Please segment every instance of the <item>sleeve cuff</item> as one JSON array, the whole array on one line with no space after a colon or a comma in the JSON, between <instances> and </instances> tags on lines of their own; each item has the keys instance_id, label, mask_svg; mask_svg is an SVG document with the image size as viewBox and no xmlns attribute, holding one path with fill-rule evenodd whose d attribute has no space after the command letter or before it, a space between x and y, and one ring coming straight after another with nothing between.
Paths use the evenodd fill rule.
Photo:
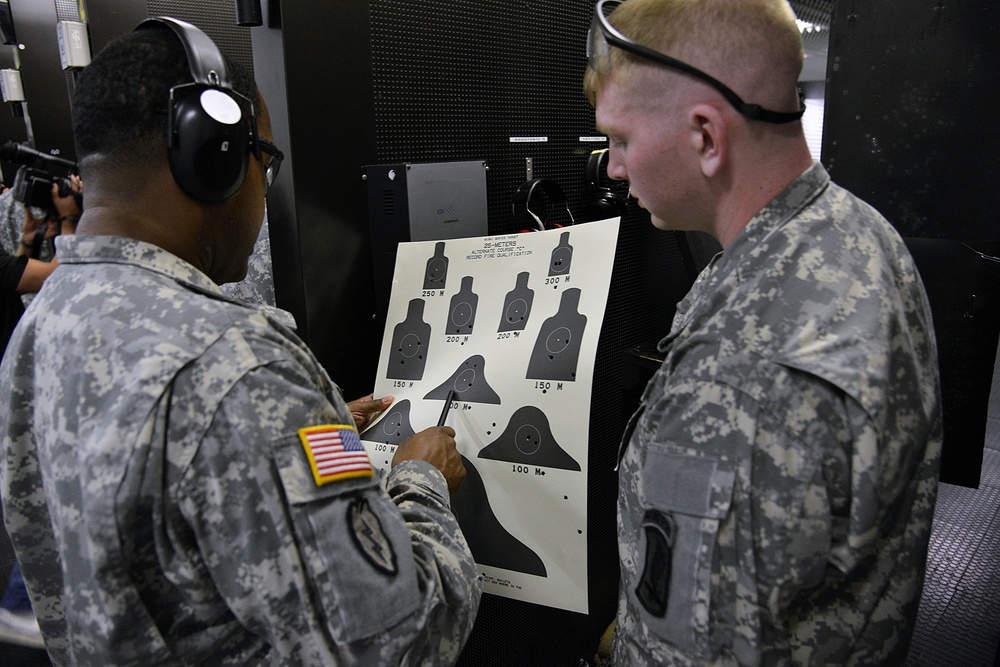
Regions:
<instances>
[{"instance_id":1,"label":"sleeve cuff","mask_svg":"<svg viewBox=\"0 0 1000 667\"><path fill-rule=\"evenodd\" d=\"M394 467L387 476L387 488L392 488L401 484L406 485L413 485L427 489L445 499L449 498L447 482L443 474L435 467L424 461L412 459L403 462Z\"/></svg>"}]
</instances>

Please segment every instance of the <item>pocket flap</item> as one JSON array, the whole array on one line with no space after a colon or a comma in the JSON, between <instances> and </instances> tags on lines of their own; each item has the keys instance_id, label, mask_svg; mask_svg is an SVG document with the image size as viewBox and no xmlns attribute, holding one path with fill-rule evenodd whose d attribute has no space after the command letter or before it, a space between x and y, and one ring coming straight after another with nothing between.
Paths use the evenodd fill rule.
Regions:
<instances>
[{"instance_id":1,"label":"pocket flap","mask_svg":"<svg viewBox=\"0 0 1000 667\"><path fill-rule=\"evenodd\" d=\"M648 451L648 456L643 472L643 492L648 503L655 507L672 512L707 518L723 519L730 508L735 477L735 467L733 462L720 459L679 453L661 445L652 444Z\"/></svg>"}]
</instances>

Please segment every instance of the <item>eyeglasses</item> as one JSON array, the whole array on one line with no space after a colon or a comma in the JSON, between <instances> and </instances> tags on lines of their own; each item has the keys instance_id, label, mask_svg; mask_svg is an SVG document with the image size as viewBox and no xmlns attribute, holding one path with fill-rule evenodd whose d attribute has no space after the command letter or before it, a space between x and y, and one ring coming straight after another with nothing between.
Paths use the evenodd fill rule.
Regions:
<instances>
[{"instance_id":1,"label":"eyeglasses","mask_svg":"<svg viewBox=\"0 0 1000 667\"><path fill-rule=\"evenodd\" d=\"M262 138L257 139L261 153L268 155L270 159L265 166L265 196L277 177L284 156L274 143Z\"/></svg>"},{"instance_id":2,"label":"eyeglasses","mask_svg":"<svg viewBox=\"0 0 1000 667\"><path fill-rule=\"evenodd\" d=\"M759 105L744 102L734 91L710 75L691 65L639 44L625 36L609 23L605 14L605 6L612 10L623 2L623 0L598 0L587 39L587 54L589 67L601 73L608 73L611 69L610 45L636 56L649 60L684 73L699 79L716 89L736 110L749 119L772 123L785 123L795 121L801 118L806 109L800 95L800 109L795 112L779 112L766 109Z\"/></svg>"}]
</instances>

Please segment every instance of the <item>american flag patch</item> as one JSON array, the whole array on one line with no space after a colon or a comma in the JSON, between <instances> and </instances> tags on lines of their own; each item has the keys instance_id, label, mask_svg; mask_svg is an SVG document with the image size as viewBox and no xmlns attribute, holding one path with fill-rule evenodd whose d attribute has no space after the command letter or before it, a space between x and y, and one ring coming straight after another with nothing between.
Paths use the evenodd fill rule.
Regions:
<instances>
[{"instance_id":1,"label":"american flag patch","mask_svg":"<svg viewBox=\"0 0 1000 667\"><path fill-rule=\"evenodd\" d=\"M355 427L346 425L323 425L299 429L298 433L310 464L316 484L320 486L333 481L358 477L373 477L373 471L369 458L361 442Z\"/></svg>"}]
</instances>

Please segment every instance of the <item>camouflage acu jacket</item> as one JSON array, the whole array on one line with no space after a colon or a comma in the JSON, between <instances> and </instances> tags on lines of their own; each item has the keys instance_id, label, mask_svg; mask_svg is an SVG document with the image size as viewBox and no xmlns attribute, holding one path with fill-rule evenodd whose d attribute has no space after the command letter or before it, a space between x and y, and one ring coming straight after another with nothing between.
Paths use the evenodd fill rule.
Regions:
<instances>
[{"instance_id":1,"label":"camouflage acu jacket","mask_svg":"<svg viewBox=\"0 0 1000 667\"><path fill-rule=\"evenodd\" d=\"M447 664L454 661L471 629L480 595L475 564L450 508L444 476L423 462L402 463L383 482L365 472L367 457L352 450L349 474L316 470L319 456L299 430L318 425L350 450L353 422L341 395L306 347L271 313L229 300L205 275L157 247L120 238L76 236L57 240L61 265L24 316L0 371L0 469L5 517L51 657L56 665L232 665Z\"/></svg>"},{"instance_id":2,"label":"camouflage acu jacket","mask_svg":"<svg viewBox=\"0 0 1000 667\"><path fill-rule=\"evenodd\" d=\"M622 579L614 660L615 665L875 665L902 664L919 602L936 491L941 432L938 372L930 313L922 284L900 237L876 211L830 181L825 169L816 163L751 220L738 238L708 266L680 306L670 334L660 344L666 360L648 386L620 467L619 526Z\"/></svg>"}]
</instances>

